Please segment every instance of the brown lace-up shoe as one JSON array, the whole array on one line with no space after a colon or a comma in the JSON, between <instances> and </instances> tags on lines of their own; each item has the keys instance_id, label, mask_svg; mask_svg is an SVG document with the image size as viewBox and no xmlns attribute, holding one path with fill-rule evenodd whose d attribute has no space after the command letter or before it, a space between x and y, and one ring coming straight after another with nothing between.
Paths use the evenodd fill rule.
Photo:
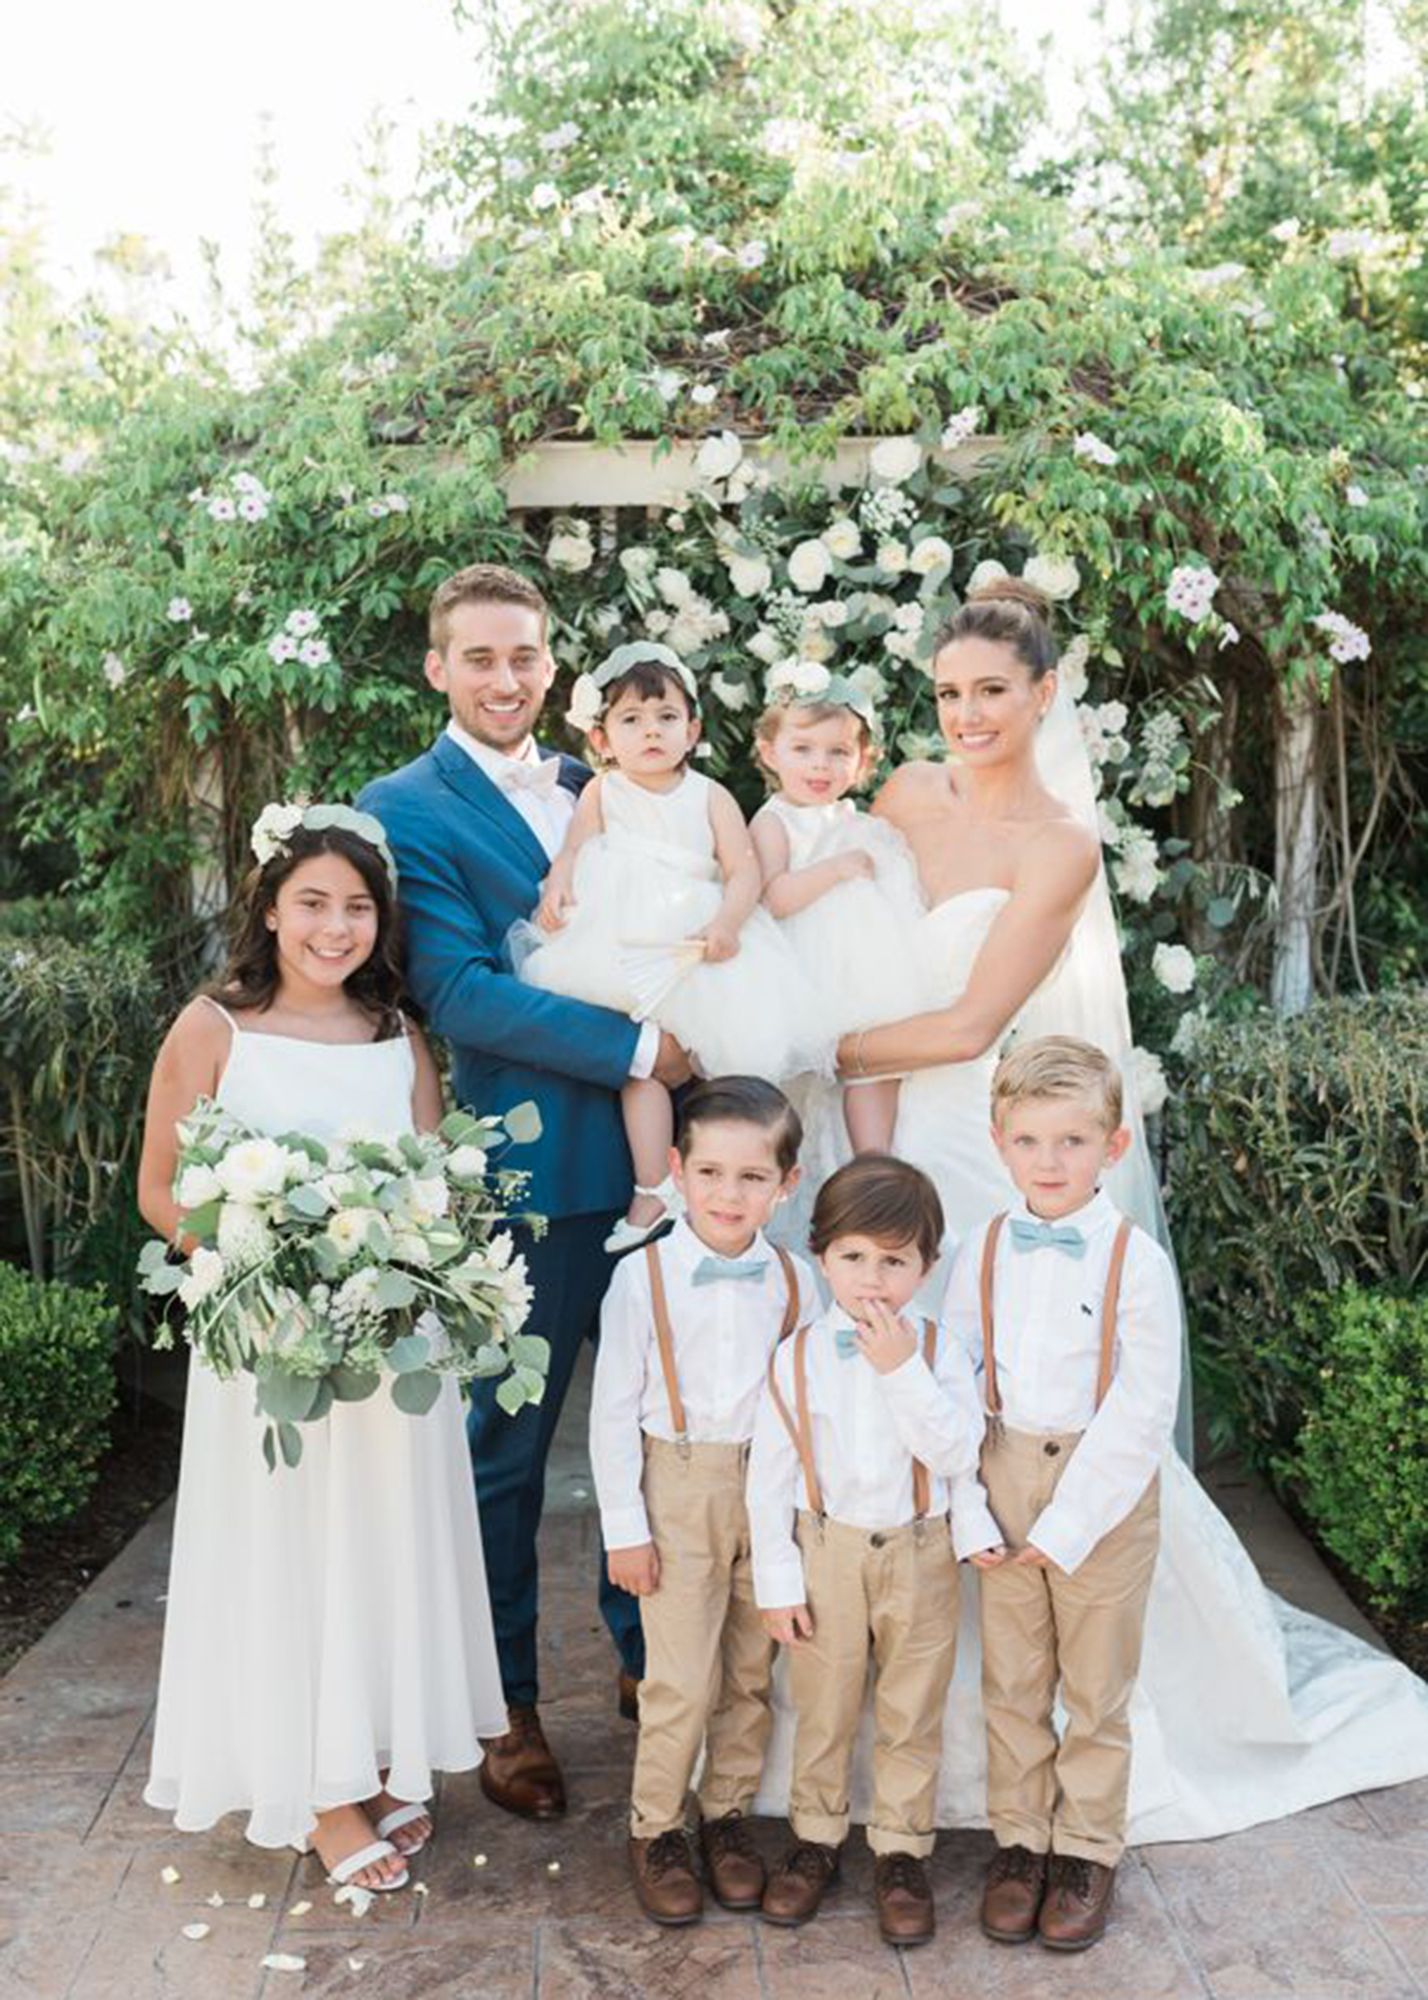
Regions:
<instances>
[{"instance_id":1,"label":"brown lace-up shoe","mask_svg":"<svg viewBox=\"0 0 1428 2000\"><path fill-rule=\"evenodd\" d=\"M619 1672L617 1684L617 1710L621 1719L637 1723L639 1718L639 1694L640 1682L638 1677L623 1669Z\"/></svg>"},{"instance_id":2,"label":"brown lace-up shoe","mask_svg":"<svg viewBox=\"0 0 1428 2000\"><path fill-rule=\"evenodd\" d=\"M502 1809L533 1820L549 1820L563 1815L567 1807L562 1774L545 1738L536 1707L510 1707L508 1714L509 1729L505 1735L483 1742L484 1757L479 1772L480 1785L487 1798Z\"/></svg>"},{"instance_id":3,"label":"brown lace-up shoe","mask_svg":"<svg viewBox=\"0 0 1428 2000\"><path fill-rule=\"evenodd\" d=\"M1104 1931L1113 1896L1115 1869L1080 1857L1055 1855L1050 1858L1047 1893L1039 1914L1038 1931L1041 1942L1051 1949L1070 1952L1085 1949L1099 1940Z\"/></svg>"},{"instance_id":4,"label":"brown lace-up shoe","mask_svg":"<svg viewBox=\"0 0 1428 2000\"><path fill-rule=\"evenodd\" d=\"M698 1921L703 1914L703 1897L687 1835L680 1829L650 1839L630 1838L628 1846L635 1893L644 1913L653 1921L664 1926L684 1926Z\"/></svg>"},{"instance_id":5,"label":"brown lace-up shoe","mask_svg":"<svg viewBox=\"0 0 1428 2000\"><path fill-rule=\"evenodd\" d=\"M766 1867L755 1846L747 1823L739 1811L735 1810L700 1825L699 1841L711 1890L719 1904L728 1910L745 1910L760 1907L766 1883Z\"/></svg>"},{"instance_id":6,"label":"brown lace-up shoe","mask_svg":"<svg viewBox=\"0 0 1428 2000\"><path fill-rule=\"evenodd\" d=\"M1035 1933L1047 1881L1047 1857L1018 1844L998 1848L988 1869L981 1906L980 1921L984 1934L998 1943L1017 1944L1029 1941Z\"/></svg>"},{"instance_id":7,"label":"brown lace-up shoe","mask_svg":"<svg viewBox=\"0 0 1428 2000\"><path fill-rule=\"evenodd\" d=\"M888 1944L905 1948L931 1941L935 1931L935 1913L932 1895L923 1864L919 1858L906 1851L877 1856L875 1861L874 1890L881 1934Z\"/></svg>"},{"instance_id":8,"label":"brown lace-up shoe","mask_svg":"<svg viewBox=\"0 0 1428 2000\"><path fill-rule=\"evenodd\" d=\"M828 1845L805 1841L796 1843L767 1884L760 1909L764 1920L777 1925L792 1927L808 1922L818 1911L827 1888L838 1876L840 1865L840 1849Z\"/></svg>"}]
</instances>

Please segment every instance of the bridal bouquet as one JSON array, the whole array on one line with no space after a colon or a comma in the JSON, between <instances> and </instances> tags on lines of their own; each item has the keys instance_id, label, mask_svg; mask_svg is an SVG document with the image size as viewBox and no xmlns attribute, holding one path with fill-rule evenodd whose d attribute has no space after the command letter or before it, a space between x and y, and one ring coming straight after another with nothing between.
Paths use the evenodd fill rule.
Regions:
<instances>
[{"instance_id":1,"label":"bridal bouquet","mask_svg":"<svg viewBox=\"0 0 1428 2000\"><path fill-rule=\"evenodd\" d=\"M549 1343L522 1331L532 1299L524 1262L502 1224L527 1181L523 1173L491 1165L493 1153L508 1144L530 1143L541 1129L535 1106L525 1103L498 1119L451 1113L436 1133L319 1141L298 1131L275 1138L253 1132L206 1098L178 1128L180 1150L174 1189L192 1251L178 1264L159 1240L147 1244L138 1263L145 1290L177 1297L185 1312L183 1331L199 1360L225 1380L245 1371L255 1377L257 1412L268 1419L262 1446L270 1469L301 1459L301 1424L320 1420L336 1401L360 1401L376 1393L385 1376L398 1409L417 1416L433 1407L445 1372L462 1381L501 1374L496 1400L510 1413L542 1397ZM163 1328L155 1345L172 1346L172 1328Z\"/></svg>"}]
</instances>

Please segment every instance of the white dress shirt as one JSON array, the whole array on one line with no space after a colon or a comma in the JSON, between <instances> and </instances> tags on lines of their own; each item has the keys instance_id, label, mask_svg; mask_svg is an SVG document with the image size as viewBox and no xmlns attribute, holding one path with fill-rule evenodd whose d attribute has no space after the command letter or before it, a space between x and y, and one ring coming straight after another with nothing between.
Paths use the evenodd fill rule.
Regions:
<instances>
[{"instance_id":1,"label":"white dress shirt","mask_svg":"<svg viewBox=\"0 0 1428 2000\"><path fill-rule=\"evenodd\" d=\"M1103 1190L1079 1210L1055 1222L1079 1228L1086 1240L1085 1255L1078 1259L1051 1245L1019 1250L1012 1241L1011 1219L1037 1220L1023 1203L1011 1209L998 1243L994 1265L993 1316L997 1380L1004 1423L1011 1429L1034 1434L1084 1432L1049 1503L1030 1531L1029 1540L1065 1571L1072 1572L1140 1499L1170 1445L1178 1401L1181 1350L1179 1300L1173 1264L1163 1248L1139 1227L1131 1235L1121 1282L1112 1383L1099 1411L1094 1407L1100 1356L1101 1315L1109 1264L1121 1212ZM983 1356L980 1304L980 1274L986 1225L964 1239L951 1272L943 1311L950 1330L981 1376ZM959 1556L989 1544L985 1531L980 1541L957 1545Z\"/></svg>"},{"instance_id":2,"label":"white dress shirt","mask_svg":"<svg viewBox=\"0 0 1428 2000\"><path fill-rule=\"evenodd\" d=\"M806 1343L806 1373L813 1456L826 1514L834 1520L871 1532L901 1527L915 1518L913 1461L918 1458L929 1470L929 1510L934 1516L955 1508L961 1491L977 1496L976 1471L984 1422L968 1355L939 1327L931 1370L922 1357L922 1320L909 1318L918 1335L918 1352L890 1373L881 1374L859 1353L839 1355L837 1330L852 1331L852 1320L834 1303L811 1324ZM809 1504L798 1451L767 1390L759 1407L747 1483L756 1603L767 1610L806 1602L802 1558L794 1537L795 1513ZM776 1379L791 1419L798 1422L791 1341L776 1355Z\"/></svg>"},{"instance_id":3,"label":"white dress shirt","mask_svg":"<svg viewBox=\"0 0 1428 2000\"><path fill-rule=\"evenodd\" d=\"M529 735L520 751L511 756L474 738L452 716L445 731L497 787L529 827L550 861L556 859L569 831L576 804L575 794L559 784L533 789L520 781L528 771L539 771L548 760L542 758L534 737ZM632 1081L650 1078L658 1055L660 1031L656 1022L640 1023L640 1032L629 1070Z\"/></svg>"},{"instance_id":4,"label":"white dress shirt","mask_svg":"<svg viewBox=\"0 0 1428 2000\"><path fill-rule=\"evenodd\" d=\"M787 1304L782 1263L761 1233L736 1262L763 1262L759 1276L694 1284L693 1272L711 1252L683 1217L658 1245L670 1320L676 1377L692 1442L746 1442L752 1435L770 1354L776 1344ZM643 1434L671 1441L675 1435L656 1337L646 1256L638 1250L619 1261L602 1307L590 1422L591 1459L606 1548L639 1547L651 1539L642 1493ZM793 1260L799 1295L798 1325L817 1310L817 1294L808 1266L797 1256Z\"/></svg>"}]
</instances>

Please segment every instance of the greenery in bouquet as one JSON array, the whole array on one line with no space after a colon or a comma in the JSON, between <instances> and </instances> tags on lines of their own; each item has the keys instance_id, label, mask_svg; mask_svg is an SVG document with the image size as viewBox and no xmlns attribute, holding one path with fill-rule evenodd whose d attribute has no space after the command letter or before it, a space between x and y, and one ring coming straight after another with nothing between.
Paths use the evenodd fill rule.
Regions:
<instances>
[{"instance_id":1,"label":"greenery in bouquet","mask_svg":"<svg viewBox=\"0 0 1428 2000\"><path fill-rule=\"evenodd\" d=\"M188 1253L176 1263L167 1244L151 1240L140 1257L140 1274L148 1292L177 1298L185 1313L183 1329L198 1361L224 1379L253 1375L268 1467L297 1464L303 1451L299 1425L319 1421L339 1402L364 1401L388 1379L393 1402L406 1414L422 1415L434 1405L445 1373L462 1382L500 1375L496 1399L511 1414L542 1397L549 1356L546 1340L524 1332L532 1290L509 1228L528 1176L494 1162L500 1150L538 1137L539 1115L531 1103L485 1119L456 1110L432 1133L373 1136L360 1132L324 1142L299 1131L274 1137L254 1132L206 1098L181 1124L174 1189ZM155 1345L173 1345L173 1328L164 1326Z\"/></svg>"}]
</instances>

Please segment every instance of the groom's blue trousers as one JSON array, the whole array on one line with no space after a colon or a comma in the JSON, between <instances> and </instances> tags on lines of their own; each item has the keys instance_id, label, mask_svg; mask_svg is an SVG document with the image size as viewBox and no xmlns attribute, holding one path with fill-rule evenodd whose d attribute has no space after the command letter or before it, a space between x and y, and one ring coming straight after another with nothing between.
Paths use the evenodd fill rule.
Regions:
<instances>
[{"instance_id":1,"label":"groom's blue trousers","mask_svg":"<svg viewBox=\"0 0 1428 2000\"><path fill-rule=\"evenodd\" d=\"M525 1255L534 1296L526 1331L545 1337L550 1345L549 1372L543 1400L509 1417L495 1401L495 1381L473 1381L467 1431L475 1478L487 1578L504 1693L510 1706L532 1705L537 1701L538 1532L543 1504L547 1456L582 1343L598 1338L599 1308L613 1268L602 1243L615 1218L603 1213L554 1219L541 1240L517 1228L516 1247ZM602 1544L599 1554L599 1599L602 1614L626 1670L642 1678L644 1650L638 1599L609 1583Z\"/></svg>"}]
</instances>

